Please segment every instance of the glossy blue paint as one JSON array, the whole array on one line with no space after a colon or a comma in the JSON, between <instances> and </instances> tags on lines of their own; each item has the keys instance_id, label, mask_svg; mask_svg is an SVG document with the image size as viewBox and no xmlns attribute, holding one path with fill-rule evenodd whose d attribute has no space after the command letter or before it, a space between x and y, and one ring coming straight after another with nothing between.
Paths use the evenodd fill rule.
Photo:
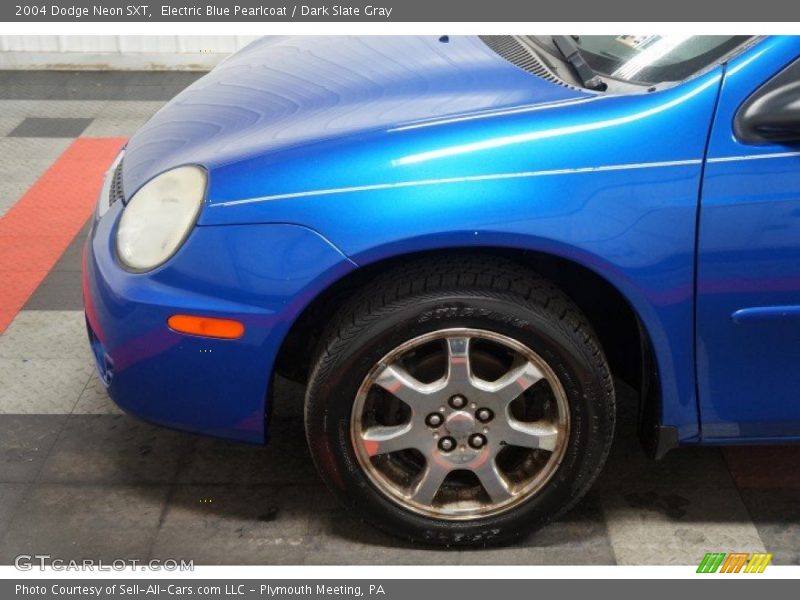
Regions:
<instances>
[{"instance_id":1,"label":"glossy blue paint","mask_svg":"<svg viewBox=\"0 0 800 600\"><path fill-rule=\"evenodd\" d=\"M800 355L800 318L777 318L800 301L800 153L798 148L779 144L747 145L734 138L731 125L737 110L747 97L770 78L800 55L800 38L773 38L760 45L757 51L734 60L728 67L710 140L703 193L699 236L697 320L698 334L698 379L704 441L741 439L772 439L800 434L800 371L797 366Z\"/></svg>"},{"instance_id":2,"label":"glossy blue paint","mask_svg":"<svg viewBox=\"0 0 800 600\"><path fill-rule=\"evenodd\" d=\"M440 117L587 97L584 93L536 79L496 55L477 38L453 38L445 45L435 37L381 37L323 37L263 38L232 57L177 96L130 139L124 174L124 188L132 192L153 176L174 165L199 162L212 168L257 159L251 168L269 168L269 178L264 172L239 183L241 195L258 195L267 178L273 187L283 180L288 185L296 184L281 159L289 150L300 156L327 140L353 146L369 131L380 133L395 126ZM318 167L304 189L330 184L338 171L348 183L352 166L338 163L332 173Z\"/></svg>"},{"instance_id":3,"label":"glossy blue paint","mask_svg":"<svg viewBox=\"0 0 800 600\"><path fill-rule=\"evenodd\" d=\"M90 319L113 366L111 396L130 411L172 426L254 441L263 435L265 400L274 358L289 327L308 303L346 273L392 256L455 247L511 247L558 255L592 270L616 287L636 311L653 345L662 393L661 422L677 429L684 444L701 441L699 407L708 412L704 386L698 400L695 367L706 382L716 368L704 356L696 365L694 343L705 352L708 333L700 324L695 339L695 268L699 201L705 168L699 269L713 281L717 276L706 268L727 244L722 224L715 235L714 203L724 204L743 182L715 183L742 170L739 161L708 163L704 159L730 157L723 143L725 116L748 81L763 80L799 48L794 38L769 38L744 51L727 71L720 65L691 80L650 93L597 95L546 82L507 63L473 37L453 37L443 45L435 37L270 39L248 47L182 93L130 140L125 157L124 185L128 198L151 177L180 164L202 164L210 173L208 197L195 230L175 257L150 274L132 275L118 267L110 247L121 206L115 206L94 228L86 276ZM166 317L178 311L240 318L248 328L242 341L213 341L179 335L165 328ZM728 325L735 310L770 302L739 305L730 300L710 303L713 320L726 310ZM786 246L782 281L797 249ZM709 133L716 109L719 113L709 146ZM747 403L743 396L716 402ZM729 414L748 416L738 408Z\"/></svg>"},{"instance_id":4,"label":"glossy blue paint","mask_svg":"<svg viewBox=\"0 0 800 600\"><path fill-rule=\"evenodd\" d=\"M743 308L738 310L733 313L732 318L734 322L739 325L754 323L776 321L792 321L800 318L800 306L796 305L791 305L787 306L774 306Z\"/></svg>"},{"instance_id":5,"label":"glossy blue paint","mask_svg":"<svg viewBox=\"0 0 800 600\"><path fill-rule=\"evenodd\" d=\"M93 348L104 380L109 381L109 394L124 409L166 426L253 442L263 442L269 376L278 348L294 318L318 290L355 268L352 263L318 234L302 226L281 224L196 228L170 262L147 274L131 274L121 269L116 260L112 236L123 207L117 202L94 227L84 265L84 299ZM210 339L177 333L166 326L169 316L188 313L237 319L245 325L245 335L237 340Z\"/></svg>"}]
</instances>

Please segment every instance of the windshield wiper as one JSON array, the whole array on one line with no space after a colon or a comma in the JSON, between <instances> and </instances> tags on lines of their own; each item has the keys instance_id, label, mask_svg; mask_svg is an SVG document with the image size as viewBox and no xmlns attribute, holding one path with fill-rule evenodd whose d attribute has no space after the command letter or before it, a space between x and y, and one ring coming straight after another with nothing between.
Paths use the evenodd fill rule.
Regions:
<instances>
[{"instance_id":1,"label":"windshield wiper","mask_svg":"<svg viewBox=\"0 0 800 600\"><path fill-rule=\"evenodd\" d=\"M555 46L564 59L572 68L575 74L583 86L589 89L600 91L605 91L608 86L584 59L580 53L579 49L570 36L553 36L552 40Z\"/></svg>"}]
</instances>

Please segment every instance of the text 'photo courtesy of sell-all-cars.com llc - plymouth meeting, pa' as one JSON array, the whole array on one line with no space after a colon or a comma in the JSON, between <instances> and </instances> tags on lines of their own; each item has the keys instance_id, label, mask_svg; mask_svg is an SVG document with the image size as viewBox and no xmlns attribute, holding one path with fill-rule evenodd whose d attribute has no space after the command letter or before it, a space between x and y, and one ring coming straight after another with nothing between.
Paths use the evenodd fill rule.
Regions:
<instances>
[{"instance_id":1,"label":"text 'photo courtesy of sell-all-cars.com llc - plymouth meeting, pa'","mask_svg":"<svg viewBox=\"0 0 800 600\"><path fill-rule=\"evenodd\" d=\"M797 358L800 327L800 37L693 36L271 37L254 42L178 95L131 138L108 172L84 256L84 298L89 336L99 372L112 398L126 411L167 427L253 443L267 442L275 373L306 384L305 418L308 443L321 476L347 506L375 526L416 542L447 545L506 543L565 513L589 488L602 468L615 432L615 379L640 389L640 435L652 457L686 445L797 441L800 437Z\"/></svg>"}]
</instances>

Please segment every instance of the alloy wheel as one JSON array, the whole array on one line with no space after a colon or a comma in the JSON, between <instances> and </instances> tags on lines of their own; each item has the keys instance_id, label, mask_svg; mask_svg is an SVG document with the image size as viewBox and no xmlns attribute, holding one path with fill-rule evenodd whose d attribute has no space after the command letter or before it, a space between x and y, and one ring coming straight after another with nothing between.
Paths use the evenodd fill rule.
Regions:
<instances>
[{"instance_id":1,"label":"alloy wheel","mask_svg":"<svg viewBox=\"0 0 800 600\"><path fill-rule=\"evenodd\" d=\"M350 435L360 465L374 485L389 499L409 510L439 519L460 520L487 517L510 509L538 493L555 472L564 455L569 435L569 414L567 398L562 385L544 359L529 348L510 337L488 330L460 328L436 331L411 339L391 351L369 371L358 391L352 411Z\"/></svg>"}]
</instances>

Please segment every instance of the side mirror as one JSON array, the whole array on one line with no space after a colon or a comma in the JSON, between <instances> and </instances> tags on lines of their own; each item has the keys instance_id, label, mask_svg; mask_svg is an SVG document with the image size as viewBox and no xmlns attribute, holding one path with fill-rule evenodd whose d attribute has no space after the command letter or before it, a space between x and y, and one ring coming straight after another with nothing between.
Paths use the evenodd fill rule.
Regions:
<instances>
[{"instance_id":1,"label":"side mirror","mask_svg":"<svg viewBox=\"0 0 800 600\"><path fill-rule=\"evenodd\" d=\"M795 61L752 95L739 109L734 120L734 131L737 138L742 142L755 144L778 143L800 143L800 61Z\"/></svg>"}]
</instances>

